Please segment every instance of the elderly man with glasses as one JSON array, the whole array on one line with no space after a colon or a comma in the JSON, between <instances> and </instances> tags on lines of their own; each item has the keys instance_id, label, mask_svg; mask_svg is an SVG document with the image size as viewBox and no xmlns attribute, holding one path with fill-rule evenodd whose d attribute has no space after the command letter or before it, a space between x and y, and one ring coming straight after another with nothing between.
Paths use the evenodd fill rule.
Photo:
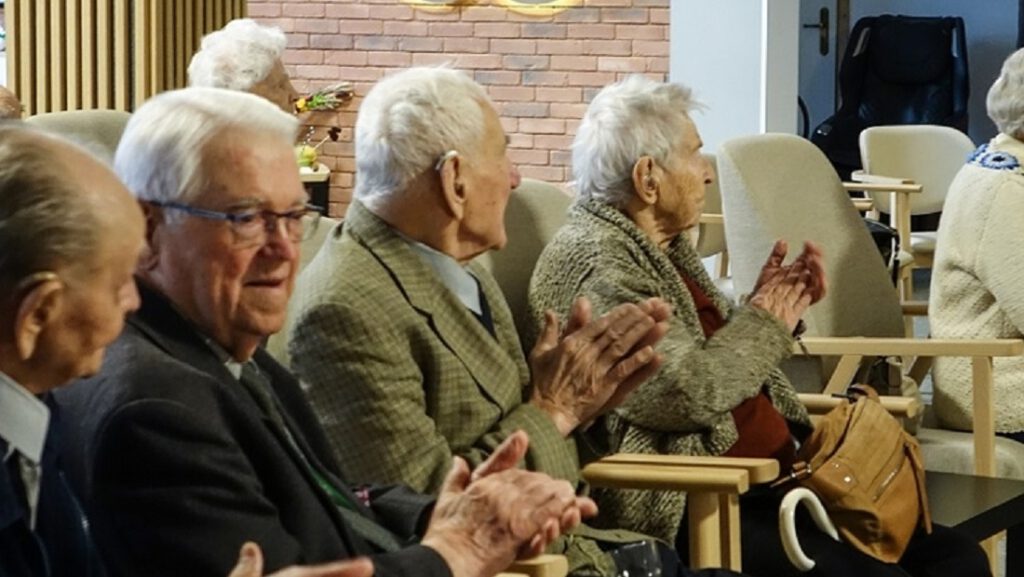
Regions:
<instances>
[{"instance_id":1,"label":"elderly man with glasses","mask_svg":"<svg viewBox=\"0 0 1024 577\"><path fill-rule=\"evenodd\" d=\"M465 462L455 459L437 500L397 487L348 489L327 448L325 438L295 379L259 347L262 340L282 327L298 261L298 241L312 229L314 214L307 206L291 147L297 128L296 120L257 96L219 89L193 88L158 95L133 114L115 156L115 170L142 205L146 218L146 244L137 269L141 305L111 348L102 372L68 390L61 397L72 417L68 430L78 441L66 451L70 475L84 501L99 548L115 575L180 576L224 575L241 543L250 539L262 547L267 569L368 555L376 575L483 577L500 571L516 557L533 553L595 511L591 500L576 497L569 484L514 468L528 446L525 433L514 434L489 460L471 472Z\"/></svg>"}]
</instances>

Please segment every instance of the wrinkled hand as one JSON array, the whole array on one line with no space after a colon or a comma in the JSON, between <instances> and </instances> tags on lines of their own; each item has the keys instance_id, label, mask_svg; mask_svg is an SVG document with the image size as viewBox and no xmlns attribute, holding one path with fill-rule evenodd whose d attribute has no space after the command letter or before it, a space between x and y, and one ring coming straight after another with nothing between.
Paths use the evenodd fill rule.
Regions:
<instances>
[{"instance_id":1,"label":"wrinkled hand","mask_svg":"<svg viewBox=\"0 0 1024 577\"><path fill-rule=\"evenodd\" d=\"M482 577L492 575L504 569L515 559L535 556L561 534L577 526L582 519L596 514L596 505L589 498L577 497L568 482L555 480L545 475L512 468L525 454L529 442L525 433L518 431L511 436L483 463L471 474L465 461L457 457L443 485L426 533L421 543L436 550L447 563L454 577Z\"/></svg>"},{"instance_id":2,"label":"wrinkled hand","mask_svg":"<svg viewBox=\"0 0 1024 577\"><path fill-rule=\"evenodd\" d=\"M591 320L590 302L582 296L574 304L564 332L558 335L559 317L550 310L545 312L545 326L530 355L533 383L530 402L550 415L559 431L566 437L578 427L620 404L639 384L654 375L660 366L662 360L653 347L667 332L671 308L660 299L654 298L635 304L620 305L598 319Z\"/></svg>"},{"instance_id":3,"label":"wrinkled hand","mask_svg":"<svg viewBox=\"0 0 1024 577\"><path fill-rule=\"evenodd\" d=\"M370 560L365 558L358 558L353 560L330 563L313 566L299 567L290 567L274 573L267 577L372 577L374 572L373 566ZM263 559L261 549L254 542L247 542L242 546L238 562L228 577L263 577Z\"/></svg>"},{"instance_id":4,"label":"wrinkled hand","mask_svg":"<svg viewBox=\"0 0 1024 577\"><path fill-rule=\"evenodd\" d=\"M775 244L755 284L754 291L749 301L750 305L768 311L781 321L790 331L794 329L807 308L825 296L827 289L821 250L816 244L809 242L804 243L803 252L789 265L782 265L788 251L788 244L783 240L779 240Z\"/></svg>"}]
</instances>

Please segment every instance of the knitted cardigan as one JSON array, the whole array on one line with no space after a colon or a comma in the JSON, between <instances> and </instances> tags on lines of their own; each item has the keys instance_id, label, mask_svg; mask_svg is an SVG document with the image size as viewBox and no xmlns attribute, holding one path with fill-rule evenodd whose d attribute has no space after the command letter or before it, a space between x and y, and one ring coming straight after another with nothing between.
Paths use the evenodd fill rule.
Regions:
<instances>
[{"instance_id":1,"label":"knitted cardigan","mask_svg":"<svg viewBox=\"0 0 1024 577\"><path fill-rule=\"evenodd\" d=\"M1020 226L1024 219L1024 143L1002 133L976 151L952 182L944 206L937 237L930 292L930 328L935 338L1024 338L1024 242ZM970 358L937 358L933 372L935 390L933 402L937 418L944 427L972 430L972 372ZM1024 358L994 358L995 427L998 432L1024 432Z\"/></svg>"},{"instance_id":2,"label":"knitted cardigan","mask_svg":"<svg viewBox=\"0 0 1024 577\"><path fill-rule=\"evenodd\" d=\"M685 235L681 235L663 252L630 219L614 208L595 200L579 200L570 208L568 221L542 253L531 281L529 303L536 327L541 325L543 310L550 308L565 316L577 294L590 298L596 316L620 304L659 296L674 308L667 335L657 347L665 361L658 374L639 387L621 406L583 433L581 452L591 451L593 457L613 452L695 455L721 455L739 438L731 410L764 389L774 405L792 425L809 426L808 413L777 365L789 355L793 341L782 323L765 311L748 306L734 307L713 283ZM594 490L601 511L598 524L626 528L674 542L685 504L685 495L674 491ZM728 321L709 340L704 337L692 297L677 271L682 271L706 293Z\"/></svg>"}]
</instances>

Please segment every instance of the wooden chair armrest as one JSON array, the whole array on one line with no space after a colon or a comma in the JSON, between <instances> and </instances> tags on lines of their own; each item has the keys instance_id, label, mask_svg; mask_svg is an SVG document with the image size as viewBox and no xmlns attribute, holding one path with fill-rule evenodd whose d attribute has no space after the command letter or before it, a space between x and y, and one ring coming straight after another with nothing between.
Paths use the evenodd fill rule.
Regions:
<instances>
[{"instance_id":1,"label":"wooden chair armrest","mask_svg":"<svg viewBox=\"0 0 1024 577\"><path fill-rule=\"evenodd\" d=\"M920 193L924 187L919 184L899 184L895 183L891 184L869 183L844 182L843 186L846 191L883 192Z\"/></svg>"},{"instance_id":2,"label":"wooden chair armrest","mask_svg":"<svg viewBox=\"0 0 1024 577\"><path fill-rule=\"evenodd\" d=\"M719 213L702 213L699 219L699 224L715 224L720 225L724 224L724 215Z\"/></svg>"},{"instance_id":3,"label":"wooden chair armrest","mask_svg":"<svg viewBox=\"0 0 1024 577\"><path fill-rule=\"evenodd\" d=\"M901 304L904 316L928 316L928 301L903 301Z\"/></svg>"},{"instance_id":4,"label":"wooden chair armrest","mask_svg":"<svg viewBox=\"0 0 1024 577\"><path fill-rule=\"evenodd\" d=\"M1018 339L922 339L900 338L848 337L803 337L802 342L809 355L826 356L858 355L863 356L998 357L1021 356L1024 352L1024 340ZM799 343L794 343L793 355L804 355Z\"/></svg>"},{"instance_id":5,"label":"wooden chair armrest","mask_svg":"<svg viewBox=\"0 0 1024 577\"><path fill-rule=\"evenodd\" d=\"M568 573L568 560L562 555L541 555L532 559L517 561L510 566L507 572L500 573L497 577L565 577Z\"/></svg>"},{"instance_id":6,"label":"wooden chair armrest","mask_svg":"<svg viewBox=\"0 0 1024 577\"><path fill-rule=\"evenodd\" d=\"M744 469L737 469L701 467L669 467L657 465L647 465L612 463L603 463L599 461L585 465L582 471L583 478L590 484L596 487L637 489L648 490L666 490L726 494L743 494L749 489L749 475Z\"/></svg>"},{"instance_id":7,"label":"wooden chair armrest","mask_svg":"<svg viewBox=\"0 0 1024 577\"><path fill-rule=\"evenodd\" d=\"M857 211L862 212L866 212L871 211L874 207L874 201L869 198L850 198L853 204Z\"/></svg>"},{"instance_id":8,"label":"wooden chair armrest","mask_svg":"<svg viewBox=\"0 0 1024 577\"><path fill-rule=\"evenodd\" d=\"M916 184L913 179L880 175L868 173L863 170L856 170L851 173L851 180L857 183L890 184Z\"/></svg>"},{"instance_id":9,"label":"wooden chair armrest","mask_svg":"<svg viewBox=\"0 0 1024 577\"><path fill-rule=\"evenodd\" d=\"M917 398L883 395L879 397L880 404L891 414L901 418L905 417L912 418L917 416L923 409L922 404ZM799 393L798 397L812 415L817 414L824 414L830 411L845 399L840 397L822 394L815 394Z\"/></svg>"},{"instance_id":10,"label":"wooden chair armrest","mask_svg":"<svg viewBox=\"0 0 1024 577\"><path fill-rule=\"evenodd\" d=\"M748 474L750 484L759 484L773 481L779 476L779 463L774 459L760 458L721 457L648 454L618 453L604 457L596 462L603 464L638 465L647 465L671 467L687 467L736 469L745 470Z\"/></svg>"}]
</instances>

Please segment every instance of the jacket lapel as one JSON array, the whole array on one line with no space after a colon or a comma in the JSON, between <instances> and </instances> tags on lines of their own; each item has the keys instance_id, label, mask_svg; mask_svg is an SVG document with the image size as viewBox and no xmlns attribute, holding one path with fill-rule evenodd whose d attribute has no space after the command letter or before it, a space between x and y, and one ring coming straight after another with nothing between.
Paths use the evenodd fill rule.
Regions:
<instances>
[{"instance_id":1,"label":"jacket lapel","mask_svg":"<svg viewBox=\"0 0 1024 577\"><path fill-rule=\"evenodd\" d=\"M521 398L522 381L508 379L509 375L520 375L519 367L503 346L441 282L436 275L389 226L356 201L350 206L345 225L348 232L370 252L390 274L412 307L425 317L437 336L463 364L485 395L505 411L513 398L517 404ZM502 295L489 292L485 289L485 293L493 312L506 307ZM475 275L482 273L477 269L471 269Z\"/></svg>"}]
</instances>

